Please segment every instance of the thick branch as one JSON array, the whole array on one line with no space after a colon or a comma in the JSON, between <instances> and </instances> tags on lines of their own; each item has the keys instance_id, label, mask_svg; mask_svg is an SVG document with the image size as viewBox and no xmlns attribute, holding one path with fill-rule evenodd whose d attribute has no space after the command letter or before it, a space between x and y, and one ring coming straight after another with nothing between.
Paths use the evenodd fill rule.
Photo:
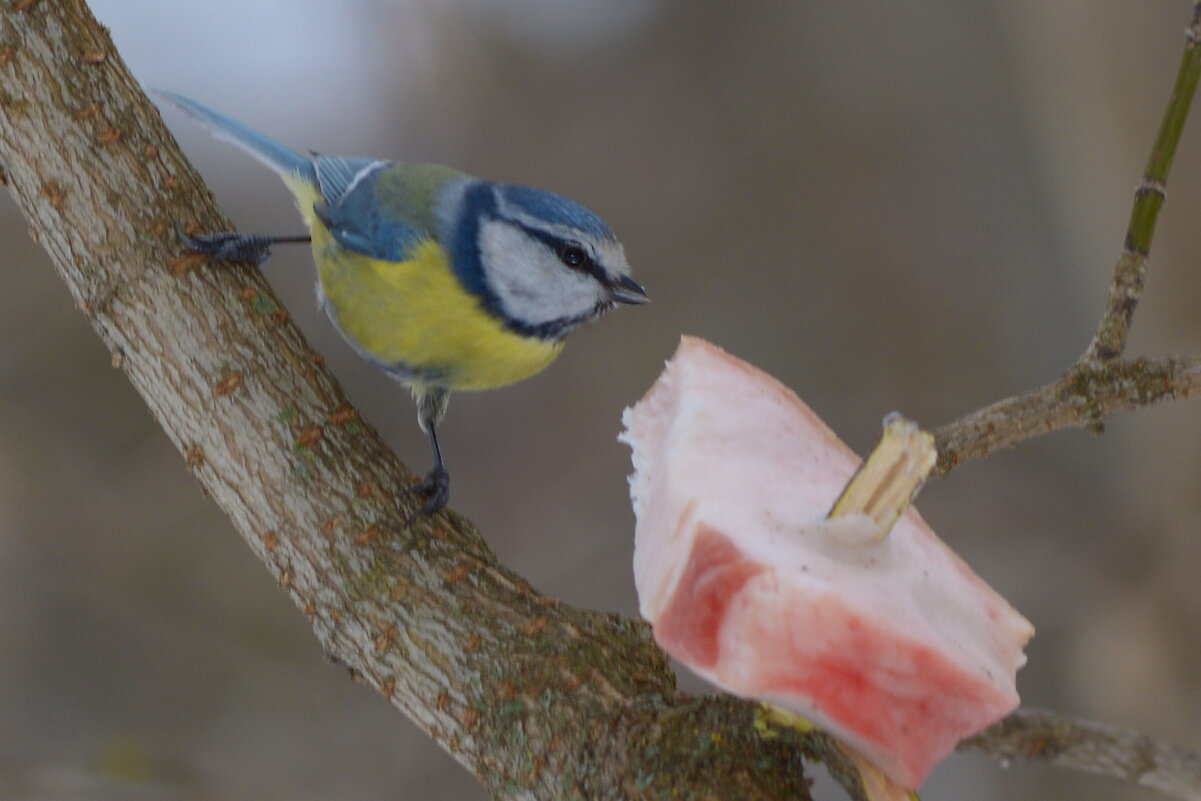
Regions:
<instances>
[{"instance_id":1,"label":"thick branch","mask_svg":"<svg viewBox=\"0 0 1201 801\"><path fill-rule=\"evenodd\" d=\"M800 758L803 739L765 740L753 728L754 705L732 699L691 699L675 691L672 671L642 622L571 608L541 595L497 561L473 525L450 512L406 530L411 475L350 407L344 394L289 320L257 271L205 264L182 253L171 228L178 219L212 230L229 228L82 0L30 2L0 4L0 156L19 206L78 302L197 477L307 617L326 650L399 707L501 797L539 799L639 798L711 797L757 799L808 799Z\"/></svg>"},{"instance_id":2,"label":"thick branch","mask_svg":"<svg viewBox=\"0 0 1201 801\"><path fill-rule=\"evenodd\" d=\"M1153 740L1139 733L1100 723L1069 718L1053 712L1038 710L1021 710L1006 719L962 743L958 750L965 752L979 751L1004 759L1021 759L1113 777L1161 792L1184 801L1201 801L1201 758L1197 754Z\"/></svg>"},{"instance_id":3,"label":"thick branch","mask_svg":"<svg viewBox=\"0 0 1201 801\"><path fill-rule=\"evenodd\" d=\"M82 0L0 2L0 163L18 204L74 296L192 470L309 620L327 652L397 705L503 799L678 798L809 799L799 759L803 754L839 765L824 734L758 733L754 705L727 696L690 698L676 691L669 667L642 622L576 609L542 596L496 560L472 524L450 512L409 530L404 489L414 478L358 416L255 270L210 266L182 254L171 229L181 219L210 230L229 229ZM1113 365L1126 390L1076 388L1077 396L1104 413L1195 388L1198 365L1192 361ZM972 437L949 428L939 442L968 453Z\"/></svg>"}]
</instances>

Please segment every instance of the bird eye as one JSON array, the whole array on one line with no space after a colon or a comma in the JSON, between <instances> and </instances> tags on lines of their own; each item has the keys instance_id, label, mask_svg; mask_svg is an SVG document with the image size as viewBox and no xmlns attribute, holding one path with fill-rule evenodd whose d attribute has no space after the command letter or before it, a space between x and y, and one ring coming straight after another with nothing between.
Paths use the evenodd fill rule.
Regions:
<instances>
[{"instance_id":1,"label":"bird eye","mask_svg":"<svg viewBox=\"0 0 1201 801\"><path fill-rule=\"evenodd\" d=\"M571 242L563 245L559 250L558 255L560 259L565 265L575 268L584 265L589 259L587 252L577 243Z\"/></svg>"}]
</instances>

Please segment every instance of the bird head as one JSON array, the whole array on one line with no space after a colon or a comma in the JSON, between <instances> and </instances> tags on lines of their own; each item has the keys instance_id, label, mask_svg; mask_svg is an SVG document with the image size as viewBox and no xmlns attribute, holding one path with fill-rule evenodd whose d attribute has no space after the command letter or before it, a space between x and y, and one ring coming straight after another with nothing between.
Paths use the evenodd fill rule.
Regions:
<instances>
[{"instance_id":1,"label":"bird head","mask_svg":"<svg viewBox=\"0 0 1201 801\"><path fill-rule=\"evenodd\" d=\"M466 287L480 296L486 307L515 332L547 339L560 339L576 326L592 321L619 304L640 304L649 301L645 290L632 279L623 248L611 229L600 217L579 203L549 192L521 186L470 180L449 199L457 208L452 249L454 268Z\"/></svg>"}]
</instances>

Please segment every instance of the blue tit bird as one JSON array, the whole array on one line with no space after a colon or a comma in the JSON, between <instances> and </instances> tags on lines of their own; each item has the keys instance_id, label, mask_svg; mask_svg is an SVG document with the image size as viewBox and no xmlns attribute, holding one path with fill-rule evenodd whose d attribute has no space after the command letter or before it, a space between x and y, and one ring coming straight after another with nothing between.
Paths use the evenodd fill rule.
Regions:
<instances>
[{"instance_id":1,"label":"blue tit bird","mask_svg":"<svg viewBox=\"0 0 1201 801\"><path fill-rule=\"evenodd\" d=\"M447 504L450 480L436 435L452 390L486 390L516 382L542 371L561 353L566 334L620 304L646 303L648 294L632 279L621 242L601 218L580 204L547 191L478 179L447 167L355 157L303 155L202 104L170 92L153 91L219 138L238 146L279 174L293 195L310 235L277 237L224 233L183 238L189 247L222 260L262 263L275 243L310 242L317 270L319 303L352 348L412 390L419 421L433 452L434 468L412 489L427 500L415 516L431 514Z\"/></svg>"}]
</instances>

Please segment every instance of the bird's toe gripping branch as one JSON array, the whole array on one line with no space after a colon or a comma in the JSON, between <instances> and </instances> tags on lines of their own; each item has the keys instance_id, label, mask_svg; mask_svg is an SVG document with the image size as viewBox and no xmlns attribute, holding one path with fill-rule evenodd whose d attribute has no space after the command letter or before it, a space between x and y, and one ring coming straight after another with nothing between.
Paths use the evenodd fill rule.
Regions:
<instances>
[{"instance_id":1,"label":"bird's toe gripping branch","mask_svg":"<svg viewBox=\"0 0 1201 801\"><path fill-rule=\"evenodd\" d=\"M228 232L190 236L178 224L176 228L177 236L184 245L193 251L211 256L214 260L260 265L270 257L272 244L310 242L310 236L276 237L260 235L250 235Z\"/></svg>"},{"instance_id":2,"label":"bird's toe gripping branch","mask_svg":"<svg viewBox=\"0 0 1201 801\"><path fill-rule=\"evenodd\" d=\"M407 522L411 524L416 519L434 514L446 506L449 500L450 492L450 478L447 470L442 464L433 468L423 479L411 488L411 493L426 497L424 505L411 516Z\"/></svg>"}]
</instances>

